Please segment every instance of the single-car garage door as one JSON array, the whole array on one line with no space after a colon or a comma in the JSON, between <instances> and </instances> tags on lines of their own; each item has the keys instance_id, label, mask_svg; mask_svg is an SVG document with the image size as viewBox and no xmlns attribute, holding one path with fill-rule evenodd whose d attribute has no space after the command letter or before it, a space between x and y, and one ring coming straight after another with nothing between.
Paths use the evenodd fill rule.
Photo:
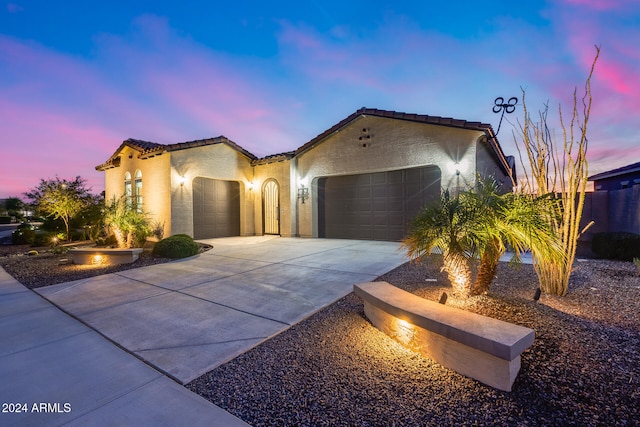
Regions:
<instances>
[{"instance_id":1,"label":"single-car garage door","mask_svg":"<svg viewBox=\"0 0 640 427\"><path fill-rule=\"evenodd\" d=\"M398 241L405 236L411 219L426 205L437 201L440 193L440 169L435 166L422 167L393 171L322 178L318 180L318 229L319 237Z\"/></svg>"},{"instance_id":2,"label":"single-car garage door","mask_svg":"<svg viewBox=\"0 0 640 427\"><path fill-rule=\"evenodd\" d=\"M193 180L193 203L194 239L200 239L236 236L240 235L240 215L239 182L227 181L198 177Z\"/></svg>"}]
</instances>

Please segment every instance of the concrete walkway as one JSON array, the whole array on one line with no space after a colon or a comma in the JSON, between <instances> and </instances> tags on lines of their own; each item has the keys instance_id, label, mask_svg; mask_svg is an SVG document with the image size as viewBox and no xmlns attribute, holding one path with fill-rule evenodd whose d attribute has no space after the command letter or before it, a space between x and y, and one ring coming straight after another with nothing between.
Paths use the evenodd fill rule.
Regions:
<instances>
[{"instance_id":1,"label":"concrete walkway","mask_svg":"<svg viewBox=\"0 0 640 427\"><path fill-rule=\"evenodd\" d=\"M406 261L397 243L323 239L306 239L262 237L212 239L213 250L192 258L38 289L41 295L161 372L184 384L255 346L351 292L353 283L370 281ZM171 381L19 285L6 285L9 298L32 300L26 308L0 314L0 321L8 324L0 332L0 374L10 382L2 385L0 391L2 402L25 400L29 402L72 402L73 413L52 415L59 420L76 420L85 415L98 426L105 415L119 417L128 425L130 418L148 424L148 417L155 416L166 425L186 425L205 421L211 426L219 419L219 425L234 425L238 420ZM169 405L178 398L193 401L179 405L195 408L194 413L180 407L174 414ZM139 413L138 400L150 406L145 415ZM2 306L17 306L2 294ZM164 394L149 391L151 387L167 389ZM10 418L21 424L24 419L17 415ZM31 358L21 357L24 352L35 352ZM49 319L60 317L61 327ZM128 397L130 393L141 393L144 397ZM41 418L28 416L39 424Z\"/></svg>"},{"instance_id":2,"label":"concrete walkway","mask_svg":"<svg viewBox=\"0 0 640 427\"><path fill-rule=\"evenodd\" d=\"M247 424L178 384L118 347L97 333L71 317L16 281L0 267L0 405L0 426L118 426L133 425L176 426L180 425L201 426L247 426Z\"/></svg>"}]
</instances>

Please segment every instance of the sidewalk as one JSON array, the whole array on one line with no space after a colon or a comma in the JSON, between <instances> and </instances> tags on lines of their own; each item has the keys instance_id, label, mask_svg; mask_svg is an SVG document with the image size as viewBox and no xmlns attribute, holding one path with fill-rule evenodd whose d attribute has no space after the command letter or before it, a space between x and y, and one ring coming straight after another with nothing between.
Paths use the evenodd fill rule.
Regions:
<instances>
[{"instance_id":1,"label":"sidewalk","mask_svg":"<svg viewBox=\"0 0 640 427\"><path fill-rule=\"evenodd\" d=\"M247 426L247 424L178 384L115 345L77 320L71 317L16 281L0 267L0 403L0 426L116 426L131 425L148 426Z\"/></svg>"}]
</instances>

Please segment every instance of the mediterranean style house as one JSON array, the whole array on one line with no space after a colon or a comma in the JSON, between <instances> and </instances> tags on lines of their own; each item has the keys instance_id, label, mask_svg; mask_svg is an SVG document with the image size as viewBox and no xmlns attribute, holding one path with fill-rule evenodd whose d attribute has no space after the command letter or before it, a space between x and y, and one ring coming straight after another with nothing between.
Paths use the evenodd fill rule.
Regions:
<instances>
[{"instance_id":1,"label":"mediterranean style house","mask_svg":"<svg viewBox=\"0 0 640 427\"><path fill-rule=\"evenodd\" d=\"M284 236L318 237L397 241L403 238L412 217L424 206L437 200L442 189L456 189L472 185L478 175L491 175L502 185L504 191L511 191L515 177L513 157L505 156L490 125L447 118L362 108L303 145L294 151L258 158L224 136L168 145L131 139L124 141L107 161L95 168L105 172L106 200L125 194L156 221L164 223L164 236L182 233L201 239L219 237L272 234Z\"/></svg>"}]
</instances>

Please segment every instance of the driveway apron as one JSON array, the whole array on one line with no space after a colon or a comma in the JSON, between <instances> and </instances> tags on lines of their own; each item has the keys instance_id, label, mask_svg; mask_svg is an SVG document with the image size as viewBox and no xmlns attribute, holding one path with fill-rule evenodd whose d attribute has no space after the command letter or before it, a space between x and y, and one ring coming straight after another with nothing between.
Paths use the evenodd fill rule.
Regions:
<instances>
[{"instance_id":1,"label":"driveway apron","mask_svg":"<svg viewBox=\"0 0 640 427\"><path fill-rule=\"evenodd\" d=\"M202 240L213 245L213 249L192 258L37 289L38 293L138 357L183 384L234 358L351 292L353 284L372 280L406 261L397 243L331 239L310 239L261 236Z\"/></svg>"},{"instance_id":2,"label":"driveway apron","mask_svg":"<svg viewBox=\"0 0 640 427\"><path fill-rule=\"evenodd\" d=\"M107 340L96 332L66 314L18 282L0 267L0 400L2 407L0 414L0 426L72 426L139 425L172 426L178 425L239 427L247 424L178 384ZM140 298L140 294L133 291L134 298Z\"/></svg>"}]
</instances>

